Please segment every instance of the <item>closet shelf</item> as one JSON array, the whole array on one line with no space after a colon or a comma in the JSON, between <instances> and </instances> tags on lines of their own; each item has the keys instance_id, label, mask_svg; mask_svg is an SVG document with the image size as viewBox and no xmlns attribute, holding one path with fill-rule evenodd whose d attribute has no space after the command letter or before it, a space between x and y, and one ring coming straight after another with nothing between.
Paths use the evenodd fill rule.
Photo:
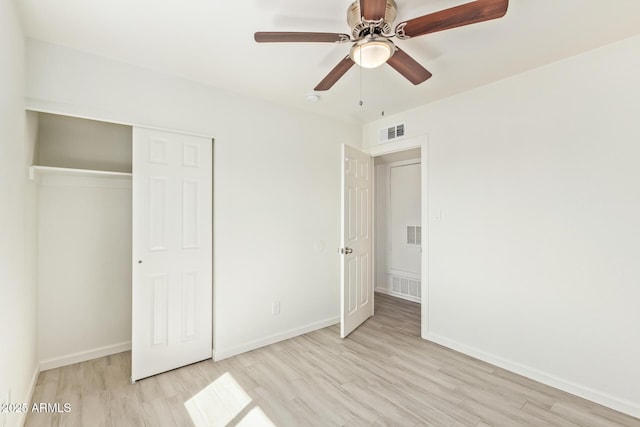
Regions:
<instances>
[{"instance_id":1,"label":"closet shelf","mask_svg":"<svg viewBox=\"0 0 640 427\"><path fill-rule=\"evenodd\" d=\"M69 176L87 177L106 178L131 178L133 173L107 171L66 168L34 165L30 167L30 179L37 181L40 177L48 175Z\"/></svg>"}]
</instances>

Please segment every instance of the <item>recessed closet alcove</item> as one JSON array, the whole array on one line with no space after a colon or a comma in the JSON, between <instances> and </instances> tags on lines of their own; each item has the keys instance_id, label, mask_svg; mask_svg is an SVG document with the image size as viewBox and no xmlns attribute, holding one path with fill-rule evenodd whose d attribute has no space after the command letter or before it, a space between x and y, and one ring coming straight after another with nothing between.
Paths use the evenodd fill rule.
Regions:
<instances>
[{"instance_id":1,"label":"recessed closet alcove","mask_svg":"<svg viewBox=\"0 0 640 427\"><path fill-rule=\"evenodd\" d=\"M80 360L103 354L127 350L131 347L131 295L132 273L131 267L132 217L132 127L116 124L44 113L38 113L38 132L32 176L39 184L38 201L39 269L39 350L43 370L74 362L73 354Z\"/></svg>"}]
</instances>

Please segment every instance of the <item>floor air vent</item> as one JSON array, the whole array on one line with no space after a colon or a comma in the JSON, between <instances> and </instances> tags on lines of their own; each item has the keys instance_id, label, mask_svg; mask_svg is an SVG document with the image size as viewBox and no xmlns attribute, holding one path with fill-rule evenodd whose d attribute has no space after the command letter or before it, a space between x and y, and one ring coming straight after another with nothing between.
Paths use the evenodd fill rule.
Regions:
<instances>
[{"instance_id":1,"label":"floor air vent","mask_svg":"<svg viewBox=\"0 0 640 427\"><path fill-rule=\"evenodd\" d=\"M397 275L395 274L388 274L388 286L386 293L405 299L416 302L421 302L421 281L416 279Z\"/></svg>"}]
</instances>

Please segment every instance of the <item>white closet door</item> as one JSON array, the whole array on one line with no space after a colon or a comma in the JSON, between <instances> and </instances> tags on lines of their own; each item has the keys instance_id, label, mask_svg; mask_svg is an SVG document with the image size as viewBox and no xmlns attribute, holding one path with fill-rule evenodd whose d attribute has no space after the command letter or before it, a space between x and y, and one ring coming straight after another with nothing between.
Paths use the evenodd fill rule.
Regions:
<instances>
[{"instance_id":1,"label":"white closet door","mask_svg":"<svg viewBox=\"0 0 640 427\"><path fill-rule=\"evenodd\" d=\"M133 381L212 357L212 139L141 128L133 128L133 252L132 377Z\"/></svg>"}]
</instances>

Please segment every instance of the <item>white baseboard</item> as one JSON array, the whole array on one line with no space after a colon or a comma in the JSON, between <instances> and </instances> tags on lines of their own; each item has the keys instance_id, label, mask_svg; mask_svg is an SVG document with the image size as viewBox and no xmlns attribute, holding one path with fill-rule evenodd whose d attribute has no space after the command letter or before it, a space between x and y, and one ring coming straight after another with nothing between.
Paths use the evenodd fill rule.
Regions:
<instances>
[{"instance_id":1,"label":"white baseboard","mask_svg":"<svg viewBox=\"0 0 640 427\"><path fill-rule=\"evenodd\" d=\"M297 328L293 329L256 340L231 348L215 350L213 360L218 361L243 353L282 341L320 329L331 326L340 322L340 317L336 317L313 323Z\"/></svg>"},{"instance_id":2,"label":"white baseboard","mask_svg":"<svg viewBox=\"0 0 640 427\"><path fill-rule=\"evenodd\" d=\"M375 288L375 292L392 296L398 298L418 303L421 303L421 298L415 297L414 297L400 293L395 292L391 290L383 288Z\"/></svg>"},{"instance_id":3,"label":"white baseboard","mask_svg":"<svg viewBox=\"0 0 640 427\"><path fill-rule=\"evenodd\" d=\"M85 351L70 354L58 357L40 361L40 371L44 371L60 367L82 362L122 352L131 350L131 341L129 341L111 345Z\"/></svg>"},{"instance_id":4,"label":"white baseboard","mask_svg":"<svg viewBox=\"0 0 640 427\"><path fill-rule=\"evenodd\" d=\"M547 385L575 395L634 417L640 418L640 404L615 397L607 394L572 382L504 358L483 351L478 349L438 335L428 332L423 334L423 338L443 346L491 364Z\"/></svg>"}]
</instances>

